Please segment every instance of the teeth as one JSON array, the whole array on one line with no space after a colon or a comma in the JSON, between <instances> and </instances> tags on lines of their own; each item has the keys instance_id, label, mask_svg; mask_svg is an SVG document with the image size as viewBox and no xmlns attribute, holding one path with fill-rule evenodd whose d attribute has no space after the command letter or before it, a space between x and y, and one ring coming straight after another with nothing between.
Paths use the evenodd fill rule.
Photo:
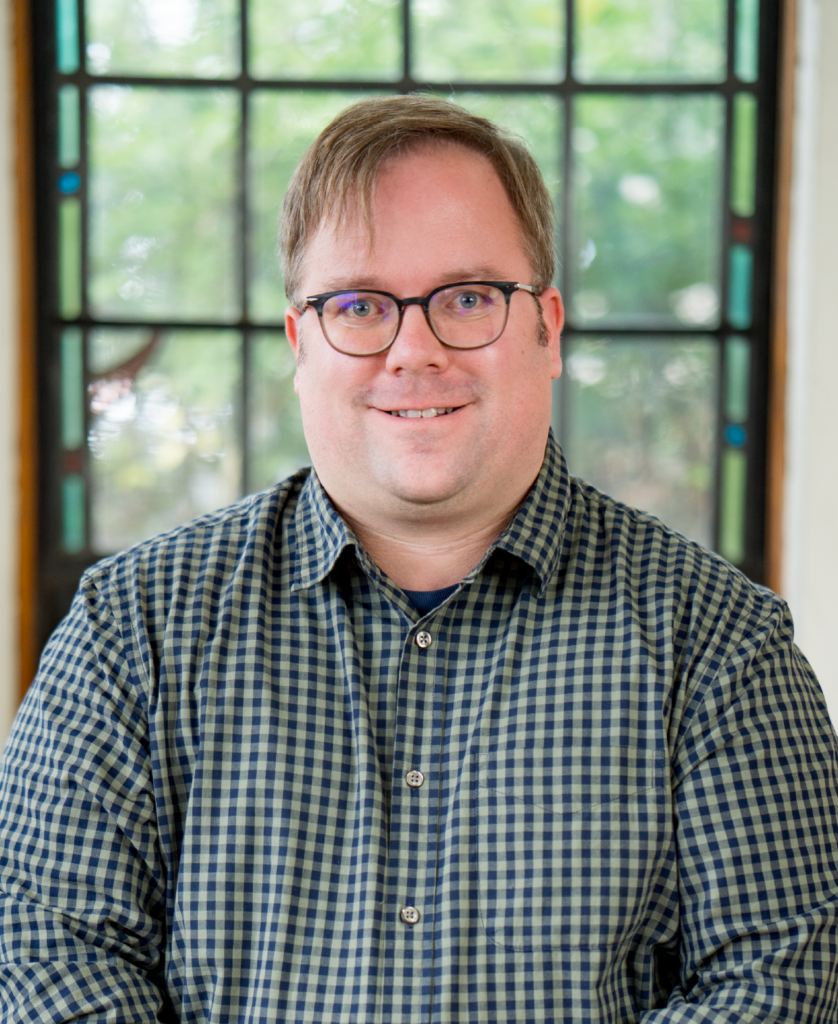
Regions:
<instances>
[{"instance_id":1,"label":"teeth","mask_svg":"<svg viewBox=\"0 0 838 1024\"><path fill-rule=\"evenodd\" d=\"M433 408L422 410L397 410L391 411L391 415L407 418L433 418L440 415L444 415L453 411L454 407L446 408Z\"/></svg>"}]
</instances>

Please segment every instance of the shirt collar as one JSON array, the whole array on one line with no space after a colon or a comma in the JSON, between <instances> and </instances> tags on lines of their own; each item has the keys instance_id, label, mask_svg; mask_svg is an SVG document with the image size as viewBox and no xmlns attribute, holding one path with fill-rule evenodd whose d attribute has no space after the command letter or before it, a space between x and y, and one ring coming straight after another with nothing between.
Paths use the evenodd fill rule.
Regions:
<instances>
[{"instance_id":1,"label":"shirt collar","mask_svg":"<svg viewBox=\"0 0 838 1024\"><path fill-rule=\"evenodd\" d=\"M467 579L473 578L483 567L496 550L502 550L526 562L539 577L542 591L557 569L560 555L561 539L570 501L570 479L561 449L550 430L541 470L529 493L508 526ZM344 550L351 546L355 547L357 555L366 563L367 557L353 532L336 510L313 469L302 489L295 516L297 540L296 546L297 562L291 589L298 590L320 582L331 572Z\"/></svg>"}]
</instances>

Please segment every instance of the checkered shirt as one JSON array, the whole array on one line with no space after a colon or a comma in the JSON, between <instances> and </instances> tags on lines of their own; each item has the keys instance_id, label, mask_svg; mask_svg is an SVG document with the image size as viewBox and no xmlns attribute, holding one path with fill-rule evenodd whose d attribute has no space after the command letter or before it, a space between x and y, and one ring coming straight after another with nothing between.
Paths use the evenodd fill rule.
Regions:
<instances>
[{"instance_id":1,"label":"checkered shirt","mask_svg":"<svg viewBox=\"0 0 838 1024\"><path fill-rule=\"evenodd\" d=\"M7 746L0 779L0 1014L3 1022L246 1022L252 1024L490 1024L838 1021L838 877L836 741L816 682L794 643L784 603L649 516L623 506L570 476L551 438L540 477L506 531L442 605L422 616L367 557L310 472L100 563L86 574L70 614L52 638Z\"/></svg>"}]
</instances>

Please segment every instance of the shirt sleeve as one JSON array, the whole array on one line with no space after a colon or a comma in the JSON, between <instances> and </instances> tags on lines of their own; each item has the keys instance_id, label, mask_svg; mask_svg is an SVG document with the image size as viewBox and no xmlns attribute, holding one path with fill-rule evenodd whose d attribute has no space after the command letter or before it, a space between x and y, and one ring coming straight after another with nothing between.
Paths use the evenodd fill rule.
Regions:
<instances>
[{"instance_id":1,"label":"shirt sleeve","mask_svg":"<svg viewBox=\"0 0 838 1024\"><path fill-rule=\"evenodd\" d=\"M137 664L98 585L86 578L69 614L48 643L38 675L17 716L0 768L0 832L3 854L0 864L0 1016L6 1024L71 1021L144 1023L176 1019L166 999L163 982L166 877L158 839L144 688L139 682Z\"/></svg>"},{"instance_id":2,"label":"shirt sleeve","mask_svg":"<svg viewBox=\"0 0 838 1024\"><path fill-rule=\"evenodd\" d=\"M731 656L704 666L713 672L701 695L687 705L674 764L674 788L679 858L679 895L681 907L680 978L665 1007L642 1014L641 1024L674 1024L678 1022L793 1022L821 1024L838 1021L838 750L821 691L806 661L793 644L791 620L783 603L772 597L756 628L747 632Z\"/></svg>"}]
</instances>

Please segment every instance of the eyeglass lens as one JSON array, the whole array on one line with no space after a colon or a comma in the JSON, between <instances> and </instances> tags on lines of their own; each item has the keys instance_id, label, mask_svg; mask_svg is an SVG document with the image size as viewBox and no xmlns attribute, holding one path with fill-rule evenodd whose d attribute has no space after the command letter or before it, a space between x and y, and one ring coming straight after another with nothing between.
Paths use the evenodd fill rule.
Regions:
<instances>
[{"instance_id":1,"label":"eyeglass lens","mask_svg":"<svg viewBox=\"0 0 838 1024\"><path fill-rule=\"evenodd\" d=\"M506 297L500 289L486 284L468 284L442 289L432 295L428 309L428 316L432 329L439 340L450 346L460 348L475 348L489 344L502 334L507 319L508 305ZM322 308L322 325L327 338L333 346L344 353L359 355L376 353L386 348L394 339L399 327L399 312L397 302L382 293L357 291L338 294L325 301Z\"/></svg>"}]
</instances>

